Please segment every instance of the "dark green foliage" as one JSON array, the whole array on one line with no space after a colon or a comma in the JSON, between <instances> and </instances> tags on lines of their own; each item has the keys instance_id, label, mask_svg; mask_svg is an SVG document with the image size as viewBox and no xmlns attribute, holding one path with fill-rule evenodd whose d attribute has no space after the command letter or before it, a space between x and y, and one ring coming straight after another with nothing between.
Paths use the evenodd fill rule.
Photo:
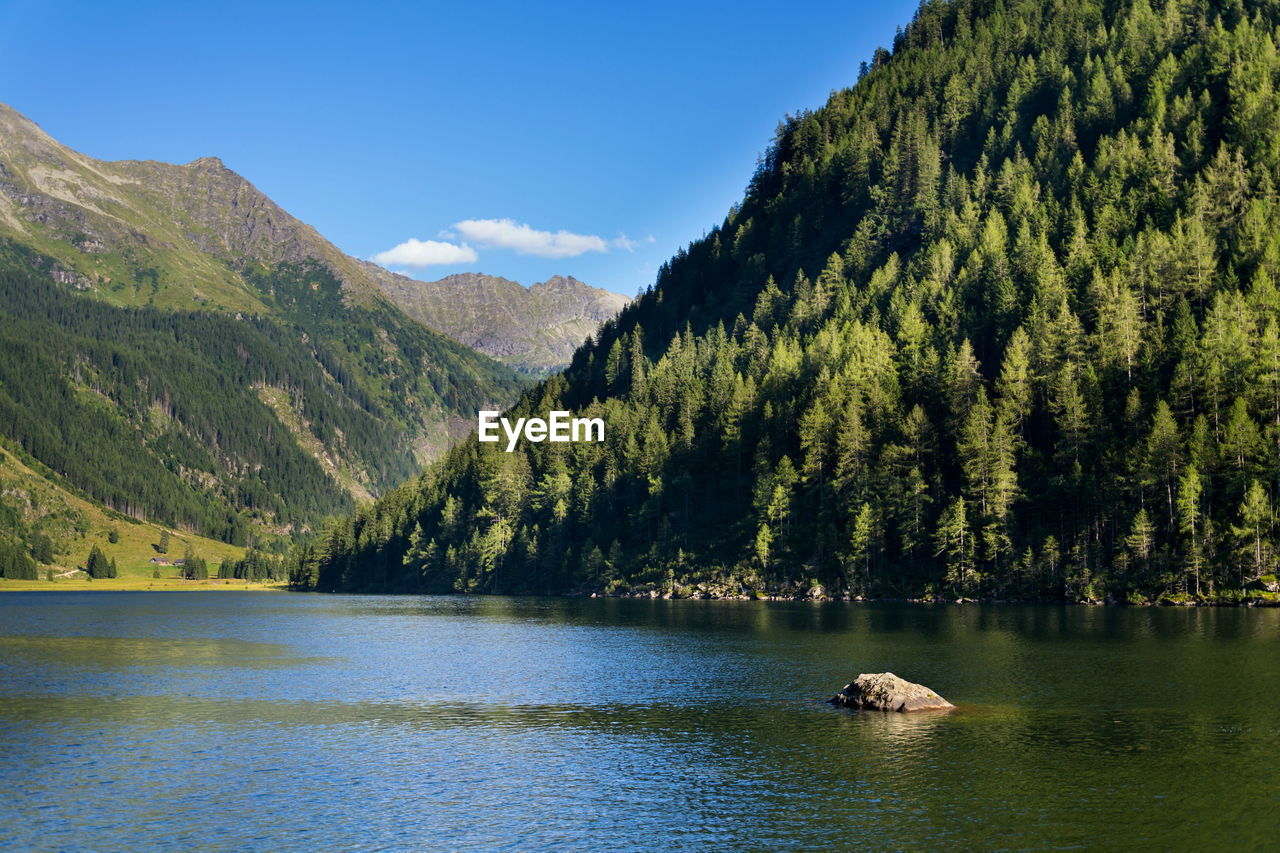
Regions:
<instances>
[{"instance_id":1,"label":"dark green foliage","mask_svg":"<svg viewBox=\"0 0 1280 853\"><path fill-rule=\"evenodd\" d=\"M286 578L291 589L298 590L311 590L317 588L319 560L314 546L308 543L295 548L290 552L285 566Z\"/></svg>"},{"instance_id":2,"label":"dark green foliage","mask_svg":"<svg viewBox=\"0 0 1280 853\"><path fill-rule=\"evenodd\" d=\"M407 477L416 467L413 439L448 415L474 411L481 401L512 399L520 382L505 368L418 325L383 303L342 309L341 286L328 271L312 263L255 270L250 278L282 306L278 316L241 318L205 312L179 313L113 307L72 293L36 272L33 265L49 263L15 244L0 245L0 432L39 464L106 507L243 544L253 529L304 529L327 514L352 508L350 496L260 398L268 392L283 396L314 441L351 466L352 475L374 494Z\"/></svg>"},{"instance_id":3,"label":"dark green foliage","mask_svg":"<svg viewBox=\"0 0 1280 853\"><path fill-rule=\"evenodd\" d=\"M182 564L181 575L183 578L191 580L200 580L207 579L209 575L207 563L205 559L196 555L189 546L185 552Z\"/></svg>"},{"instance_id":4,"label":"dark green foliage","mask_svg":"<svg viewBox=\"0 0 1280 853\"><path fill-rule=\"evenodd\" d=\"M52 563L54 558L53 549L53 543L50 537L43 533L36 533L31 536L30 545L31 555L38 563L45 564Z\"/></svg>"},{"instance_id":5,"label":"dark green foliage","mask_svg":"<svg viewBox=\"0 0 1280 853\"><path fill-rule=\"evenodd\" d=\"M6 538L0 537L0 577L13 580L35 580L38 576L38 569L36 563L24 547Z\"/></svg>"},{"instance_id":6,"label":"dark green foliage","mask_svg":"<svg viewBox=\"0 0 1280 853\"><path fill-rule=\"evenodd\" d=\"M228 560L219 567L218 577L224 579L240 579L253 582L286 580L285 562L282 558L268 555L251 548L240 560Z\"/></svg>"},{"instance_id":7,"label":"dark green foliage","mask_svg":"<svg viewBox=\"0 0 1280 853\"><path fill-rule=\"evenodd\" d=\"M119 531L115 526L108 529L108 542L112 544L117 544L119 541Z\"/></svg>"},{"instance_id":8,"label":"dark green foliage","mask_svg":"<svg viewBox=\"0 0 1280 853\"><path fill-rule=\"evenodd\" d=\"M514 453L469 441L417 480L324 532L315 549L290 558L296 585L315 588L543 592L640 588L664 592L824 589L851 595L1143 600L1184 594L1224 597L1277 566L1276 494L1280 469L1280 57L1275 45L1280 6L1261 0L1218 5L1179 0L957 0L923 4L915 21L852 89L835 93L823 109L786 119L739 206L720 226L663 266L655 287L578 351L569 370L525 395L517 416L568 408L604 417L605 444L524 444Z\"/></svg>"},{"instance_id":9,"label":"dark green foliage","mask_svg":"<svg viewBox=\"0 0 1280 853\"><path fill-rule=\"evenodd\" d=\"M158 553L163 554L167 554L170 546L170 532L166 529L162 529L159 538L159 543L155 546Z\"/></svg>"},{"instance_id":10,"label":"dark green foliage","mask_svg":"<svg viewBox=\"0 0 1280 853\"><path fill-rule=\"evenodd\" d=\"M114 560L109 560L98 546L94 545L86 562L85 572L93 579L111 578L116 576L116 571L114 565Z\"/></svg>"},{"instance_id":11,"label":"dark green foliage","mask_svg":"<svg viewBox=\"0 0 1280 853\"><path fill-rule=\"evenodd\" d=\"M294 328L313 341L314 358L345 392L369 411L399 427L399 433L411 432L415 425L448 412L470 418L477 409L491 405L495 399L511 400L526 383L507 368L457 342L429 330L383 301L367 301L351 304L339 281L323 267L312 262L249 270L246 277ZM402 467L376 469L378 484L403 480ZM322 411L303 409L308 421L330 421ZM355 426L347 421L332 421L331 426L343 430ZM335 436L318 431L317 436L329 446ZM366 465L391 464L377 459L367 459Z\"/></svg>"}]
</instances>

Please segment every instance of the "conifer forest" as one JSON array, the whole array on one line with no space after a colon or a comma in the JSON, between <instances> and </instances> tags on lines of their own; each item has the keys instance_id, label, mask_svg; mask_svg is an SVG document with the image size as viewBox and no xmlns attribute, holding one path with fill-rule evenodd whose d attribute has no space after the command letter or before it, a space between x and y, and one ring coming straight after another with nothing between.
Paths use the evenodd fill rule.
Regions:
<instances>
[{"instance_id":1,"label":"conifer forest","mask_svg":"<svg viewBox=\"0 0 1280 853\"><path fill-rule=\"evenodd\" d=\"M663 266L653 287L579 348L569 369L523 394L516 415L564 408L605 419L603 444L521 444L514 453L469 439L408 483L335 523L288 558L294 586L325 590L987 598L1060 601L1234 601L1250 588L1274 583L1280 474L1280 4L1266 0L1124 0L956 0L923 3L913 21L822 108L785 117L744 194L722 222Z\"/></svg>"}]
</instances>

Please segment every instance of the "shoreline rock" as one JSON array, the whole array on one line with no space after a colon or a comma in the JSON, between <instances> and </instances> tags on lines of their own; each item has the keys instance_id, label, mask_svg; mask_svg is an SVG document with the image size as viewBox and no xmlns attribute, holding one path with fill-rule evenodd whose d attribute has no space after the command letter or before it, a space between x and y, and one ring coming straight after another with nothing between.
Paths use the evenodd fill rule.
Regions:
<instances>
[{"instance_id":1,"label":"shoreline rock","mask_svg":"<svg viewBox=\"0 0 1280 853\"><path fill-rule=\"evenodd\" d=\"M926 686L907 681L890 672L885 673L861 674L828 701L838 707L897 712L948 710L956 707Z\"/></svg>"}]
</instances>

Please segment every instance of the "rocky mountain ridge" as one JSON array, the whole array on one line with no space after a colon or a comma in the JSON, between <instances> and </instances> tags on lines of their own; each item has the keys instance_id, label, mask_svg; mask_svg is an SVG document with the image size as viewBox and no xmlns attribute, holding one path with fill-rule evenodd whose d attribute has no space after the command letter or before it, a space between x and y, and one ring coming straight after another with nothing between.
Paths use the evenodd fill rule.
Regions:
<instances>
[{"instance_id":1,"label":"rocky mountain ridge","mask_svg":"<svg viewBox=\"0 0 1280 853\"><path fill-rule=\"evenodd\" d=\"M630 303L630 298L588 285L571 276L555 276L527 287L509 279L477 273L454 274L432 282L423 282L395 273L377 279L380 287L405 312L421 322L523 372L539 373L558 369L568 364L574 350L601 325Z\"/></svg>"}]
</instances>

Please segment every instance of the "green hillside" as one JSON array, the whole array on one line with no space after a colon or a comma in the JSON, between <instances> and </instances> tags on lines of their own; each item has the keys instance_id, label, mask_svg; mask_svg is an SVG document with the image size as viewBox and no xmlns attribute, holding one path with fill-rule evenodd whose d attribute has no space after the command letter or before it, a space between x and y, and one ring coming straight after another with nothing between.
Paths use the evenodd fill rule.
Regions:
<instances>
[{"instance_id":1,"label":"green hillside","mask_svg":"<svg viewBox=\"0 0 1280 853\"><path fill-rule=\"evenodd\" d=\"M23 588L119 588L129 585L177 585L180 571L172 562L185 556L188 549L215 567L243 557L244 549L150 522L145 522L104 508L75 493L69 485L24 463L13 451L0 450L0 545L0 590ZM83 570L94 546L117 565L118 575L115 579L90 580ZM163 553L160 546L168 530L168 547ZM26 564L27 572L14 572L19 563Z\"/></svg>"},{"instance_id":2,"label":"green hillside","mask_svg":"<svg viewBox=\"0 0 1280 853\"><path fill-rule=\"evenodd\" d=\"M270 308L250 280L256 265L318 262L342 282L348 302L364 304L383 302L376 279L392 273L344 254L308 225L295 218L216 157L205 157L183 165L152 161L100 161L71 149L48 136L38 125L6 105L0 104L0 235L30 247L49 259L45 267L59 282L113 304L180 310L206 309L228 312L262 313Z\"/></svg>"},{"instance_id":3,"label":"green hillside","mask_svg":"<svg viewBox=\"0 0 1280 853\"><path fill-rule=\"evenodd\" d=\"M455 589L473 591L623 591L814 594L1139 600L1237 597L1245 586L1268 584L1276 562L1275 494L1280 470L1280 225L1275 191L1280 181L1280 6L1273 2L958 0L926 3L889 51L879 51L856 85L783 122L739 206L717 228L666 264L653 288L576 354L569 370L525 395L518 414L568 407L601 415L608 425L604 445L527 444L515 453L469 441L416 481L332 528L318 549L295 554L296 581L322 589Z\"/></svg>"},{"instance_id":4,"label":"green hillside","mask_svg":"<svg viewBox=\"0 0 1280 853\"><path fill-rule=\"evenodd\" d=\"M93 500L118 511L242 545L255 532L260 541L307 528L326 515L351 510L354 499L378 494L411 474L433 440L439 449L448 441L448 418L515 391L515 380L503 367L431 332L386 306L345 307L337 280L319 265L283 265L255 272L252 278L274 309L274 317L239 317L209 312L167 312L152 308L118 308L71 292L40 273L42 257L10 244L0 258L0 438Z\"/></svg>"},{"instance_id":5,"label":"green hillside","mask_svg":"<svg viewBox=\"0 0 1280 853\"><path fill-rule=\"evenodd\" d=\"M19 451L58 488L67 486L106 508L233 543L278 541L311 529L327 515L346 512L400 482L463 435L477 408L510 404L524 383L511 370L409 318L383 295L376 281L391 273L345 255L213 157L181 165L145 161L101 162L59 144L22 115L0 104L0 443Z\"/></svg>"}]
</instances>

